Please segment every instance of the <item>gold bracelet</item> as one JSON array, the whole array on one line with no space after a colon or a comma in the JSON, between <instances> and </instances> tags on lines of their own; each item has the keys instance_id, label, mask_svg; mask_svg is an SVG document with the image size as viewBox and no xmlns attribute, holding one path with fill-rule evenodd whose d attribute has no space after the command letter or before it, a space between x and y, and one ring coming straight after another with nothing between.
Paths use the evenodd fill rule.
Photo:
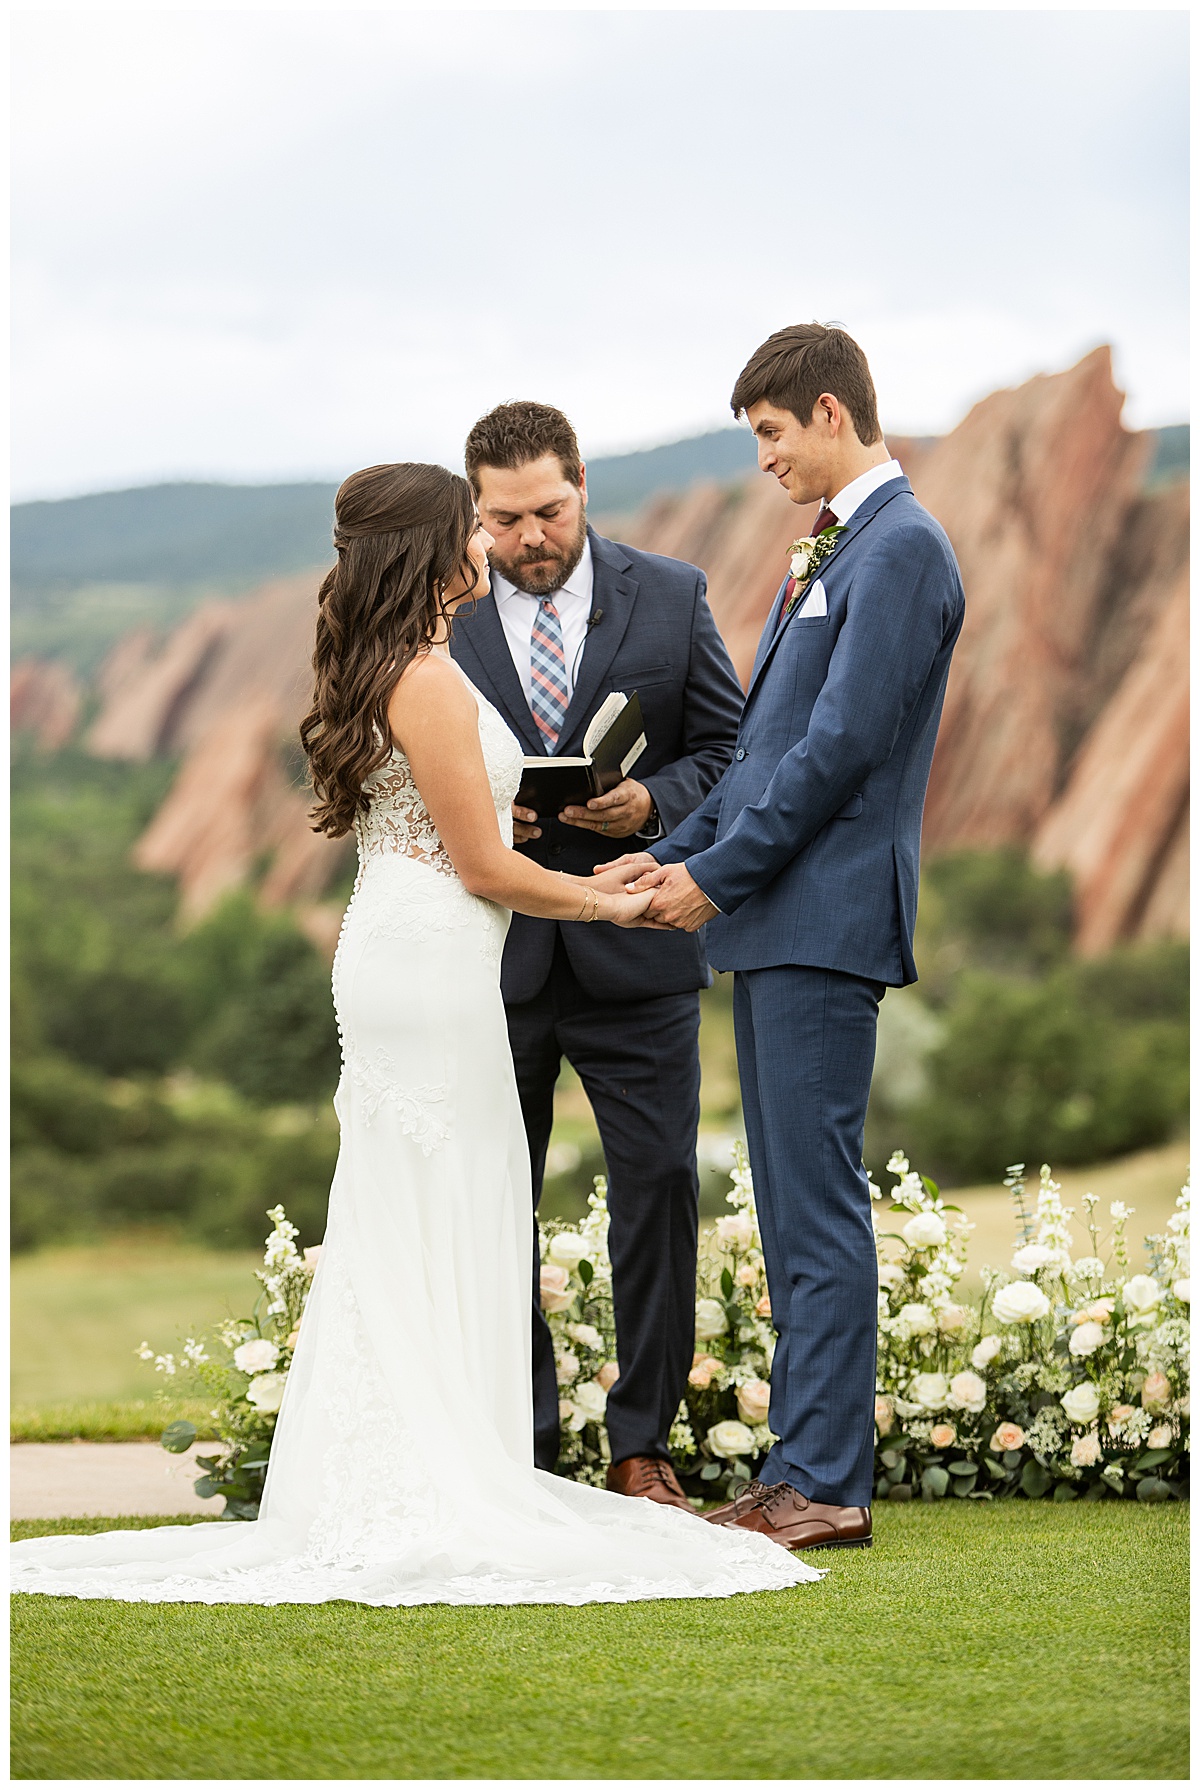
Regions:
<instances>
[{"instance_id":1,"label":"gold bracelet","mask_svg":"<svg viewBox=\"0 0 1200 1790\"><path fill-rule=\"evenodd\" d=\"M593 910L589 920L594 921L598 918L599 910L599 892L595 890L591 891L593 899Z\"/></svg>"}]
</instances>

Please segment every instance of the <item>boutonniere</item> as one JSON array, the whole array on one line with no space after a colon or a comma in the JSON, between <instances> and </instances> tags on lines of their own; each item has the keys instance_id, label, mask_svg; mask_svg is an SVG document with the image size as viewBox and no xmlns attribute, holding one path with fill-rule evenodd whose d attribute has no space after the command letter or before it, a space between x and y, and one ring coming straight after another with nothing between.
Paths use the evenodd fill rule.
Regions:
<instances>
[{"instance_id":1,"label":"boutonniere","mask_svg":"<svg viewBox=\"0 0 1200 1790\"><path fill-rule=\"evenodd\" d=\"M810 580L821 563L832 554L840 538L846 531L845 525L835 524L822 530L818 535L797 540L791 544L790 572L798 587Z\"/></svg>"}]
</instances>

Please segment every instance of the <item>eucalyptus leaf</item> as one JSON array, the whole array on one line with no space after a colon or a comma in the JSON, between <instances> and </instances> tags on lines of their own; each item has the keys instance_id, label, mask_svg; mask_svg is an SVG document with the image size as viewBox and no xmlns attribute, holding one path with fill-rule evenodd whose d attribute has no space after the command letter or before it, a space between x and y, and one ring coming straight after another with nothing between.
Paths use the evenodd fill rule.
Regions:
<instances>
[{"instance_id":1,"label":"eucalyptus leaf","mask_svg":"<svg viewBox=\"0 0 1200 1790\"><path fill-rule=\"evenodd\" d=\"M193 1482L193 1489L196 1495L203 1499L207 1499L217 1495L223 1490L222 1485L208 1475L202 1475Z\"/></svg>"},{"instance_id":2,"label":"eucalyptus leaf","mask_svg":"<svg viewBox=\"0 0 1200 1790\"><path fill-rule=\"evenodd\" d=\"M1136 1467L1140 1471L1159 1466L1171 1459L1173 1450L1169 1449L1155 1449L1144 1452L1136 1461Z\"/></svg>"},{"instance_id":3,"label":"eucalyptus leaf","mask_svg":"<svg viewBox=\"0 0 1200 1790\"><path fill-rule=\"evenodd\" d=\"M950 1483L948 1474L945 1469L938 1466L927 1466L921 1476L921 1483L923 1491L927 1492L933 1497L944 1497Z\"/></svg>"},{"instance_id":4,"label":"eucalyptus leaf","mask_svg":"<svg viewBox=\"0 0 1200 1790\"><path fill-rule=\"evenodd\" d=\"M948 1470L952 1475L963 1476L975 1476L978 1471L977 1463L966 1461L959 1461L950 1464Z\"/></svg>"},{"instance_id":5,"label":"eucalyptus leaf","mask_svg":"<svg viewBox=\"0 0 1200 1790\"><path fill-rule=\"evenodd\" d=\"M1171 1487L1163 1480L1152 1475L1141 1479L1138 1484L1136 1495L1139 1502L1163 1502L1171 1497Z\"/></svg>"},{"instance_id":6,"label":"eucalyptus leaf","mask_svg":"<svg viewBox=\"0 0 1200 1790\"><path fill-rule=\"evenodd\" d=\"M717 1462L707 1462L700 1470L699 1476L702 1480L711 1481L719 1477L723 1469Z\"/></svg>"},{"instance_id":7,"label":"eucalyptus leaf","mask_svg":"<svg viewBox=\"0 0 1200 1790\"><path fill-rule=\"evenodd\" d=\"M1078 1491L1071 1485L1065 1482L1060 1482L1055 1488L1052 1502L1064 1502L1076 1500L1079 1496Z\"/></svg>"},{"instance_id":8,"label":"eucalyptus leaf","mask_svg":"<svg viewBox=\"0 0 1200 1790\"><path fill-rule=\"evenodd\" d=\"M1037 1500L1044 1496L1052 1483L1051 1476L1039 1462L1032 1460L1026 1462L1021 1474L1020 1486L1025 1495L1032 1500Z\"/></svg>"},{"instance_id":9,"label":"eucalyptus leaf","mask_svg":"<svg viewBox=\"0 0 1200 1790\"><path fill-rule=\"evenodd\" d=\"M161 1444L164 1449L174 1454L180 1454L186 1452L196 1440L197 1432L195 1424L183 1419L170 1423L162 1433Z\"/></svg>"},{"instance_id":10,"label":"eucalyptus leaf","mask_svg":"<svg viewBox=\"0 0 1200 1790\"><path fill-rule=\"evenodd\" d=\"M958 1478L953 1481L951 1488L954 1496L964 1499L970 1495L975 1481Z\"/></svg>"},{"instance_id":11,"label":"eucalyptus leaf","mask_svg":"<svg viewBox=\"0 0 1200 1790\"><path fill-rule=\"evenodd\" d=\"M911 1500L914 1494L912 1486L907 1484L893 1484L888 1494L889 1501L902 1502Z\"/></svg>"}]
</instances>

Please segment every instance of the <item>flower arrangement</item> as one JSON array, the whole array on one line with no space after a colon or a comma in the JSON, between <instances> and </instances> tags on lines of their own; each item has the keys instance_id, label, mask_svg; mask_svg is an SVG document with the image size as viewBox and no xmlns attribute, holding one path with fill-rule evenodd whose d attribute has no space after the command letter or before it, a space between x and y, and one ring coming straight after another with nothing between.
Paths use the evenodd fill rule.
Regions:
<instances>
[{"instance_id":1,"label":"flower arrangement","mask_svg":"<svg viewBox=\"0 0 1200 1790\"><path fill-rule=\"evenodd\" d=\"M1006 1172L1019 1232L1010 1270L985 1269L983 1299L969 1303L958 1291L966 1266L967 1218L897 1154L888 1230L876 1215L879 1297L875 1495L886 1499L1135 1497L1146 1503L1186 1496L1189 1441L1190 1187L1184 1186L1164 1234L1146 1239L1152 1272L1130 1273L1126 1205L1112 1202L1108 1237L1101 1239L1095 1195L1084 1196L1090 1251L1073 1258L1070 1218L1049 1167L1043 1167L1032 1211L1022 1164ZM695 1354L669 1440L675 1465L695 1502L727 1498L748 1482L774 1440L768 1421L774 1335L749 1162L740 1143L734 1151L728 1214L718 1220L702 1246L697 1283ZM167 1378L188 1374L213 1393L220 1445L195 1487L202 1499L224 1493L226 1518L256 1517L276 1419L319 1249L296 1250L297 1229L275 1207L254 1314L219 1327L220 1357L203 1340L187 1339L180 1357L136 1351ZM618 1376L605 1179L597 1176L583 1223L554 1219L539 1227L541 1300L553 1341L560 1398L560 1475L602 1486L611 1455L605 1420L608 1395ZM181 1420L164 1431L163 1446L182 1453L196 1440L195 1426ZM872 1183L873 1212L883 1211L881 1190Z\"/></svg>"},{"instance_id":2,"label":"flower arrangement","mask_svg":"<svg viewBox=\"0 0 1200 1790\"><path fill-rule=\"evenodd\" d=\"M256 1519L275 1425L320 1247L310 1247L301 1254L294 1245L298 1229L288 1221L281 1205L268 1211L273 1227L266 1240L263 1268L255 1273L261 1288L251 1317L225 1321L217 1331L220 1355L209 1354L209 1339L186 1339L180 1359L171 1354L156 1355L144 1341L136 1352L167 1379L186 1375L218 1399L212 1413L220 1442L215 1455L197 1457L205 1471L195 1482L196 1495L206 1499L223 1493L225 1519ZM170 1452L183 1453L196 1441L196 1425L182 1419L167 1426L161 1444Z\"/></svg>"},{"instance_id":3,"label":"flower arrangement","mask_svg":"<svg viewBox=\"0 0 1200 1790\"><path fill-rule=\"evenodd\" d=\"M1131 1211L1118 1200L1110 1208L1111 1232L1102 1246L1093 1194L1084 1196L1091 1252L1073 1259L1068 1209L1048 1166L1042 1167L1035 1210L1028 1209L1024 1164L1011 1166L1005 1179L1017 1214L1018 1240L1010 1271L985 1270L985 1292L977 1310L955 1301L969 1227L959 1211L942 1203L937 1189L897 1154L889 1164L895 1205L912 1213L899 1232L877 1233L880 1277L876 1495L888 1499L1051 1495L1056 1501L1126 1495L1151 1503L1185 1495L1190 1416L1188 1372L1190 1191L1185 1185L1165 1234L1146 1239L1154 1274L1130 1274L1125 1229Z\"/></svg>"}]
</instances>

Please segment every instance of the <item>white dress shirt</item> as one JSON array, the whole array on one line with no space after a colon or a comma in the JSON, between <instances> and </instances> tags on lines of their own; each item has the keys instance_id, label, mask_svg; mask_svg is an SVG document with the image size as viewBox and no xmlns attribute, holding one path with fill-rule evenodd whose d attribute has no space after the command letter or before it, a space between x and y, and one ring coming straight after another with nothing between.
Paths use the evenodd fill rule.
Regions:
<instances>
[{"instance_id":1,"label":"white dress shirt","mask_svg":"<svg viewBox=\"0 0 1200 1790\"><path fill-rule=\"evenodd\" d=\"M568 703L572 697L587 634L587 626L592 606L594 573L590 541L586 541L581 558L564 585L550 595L560 619L563 641ZM538 607L544 599L522 592L493 569L491 576L497 608L512 658L527 700L531 698L531 633Z\"/></svg>"},{"instance_id":2,"label":"white dress shirt","mask_svg":"<svg viewBox=\"0 0 1200 1790\"><path fill-rule=\"evenodd\" d=\"M883 464L872 468L849 483L828 502L828 506L834 513L839 524L846 524L857 509L874 491L887 482L905 476L899 462L892 458Z\"/></svg>"}]
</instances>

